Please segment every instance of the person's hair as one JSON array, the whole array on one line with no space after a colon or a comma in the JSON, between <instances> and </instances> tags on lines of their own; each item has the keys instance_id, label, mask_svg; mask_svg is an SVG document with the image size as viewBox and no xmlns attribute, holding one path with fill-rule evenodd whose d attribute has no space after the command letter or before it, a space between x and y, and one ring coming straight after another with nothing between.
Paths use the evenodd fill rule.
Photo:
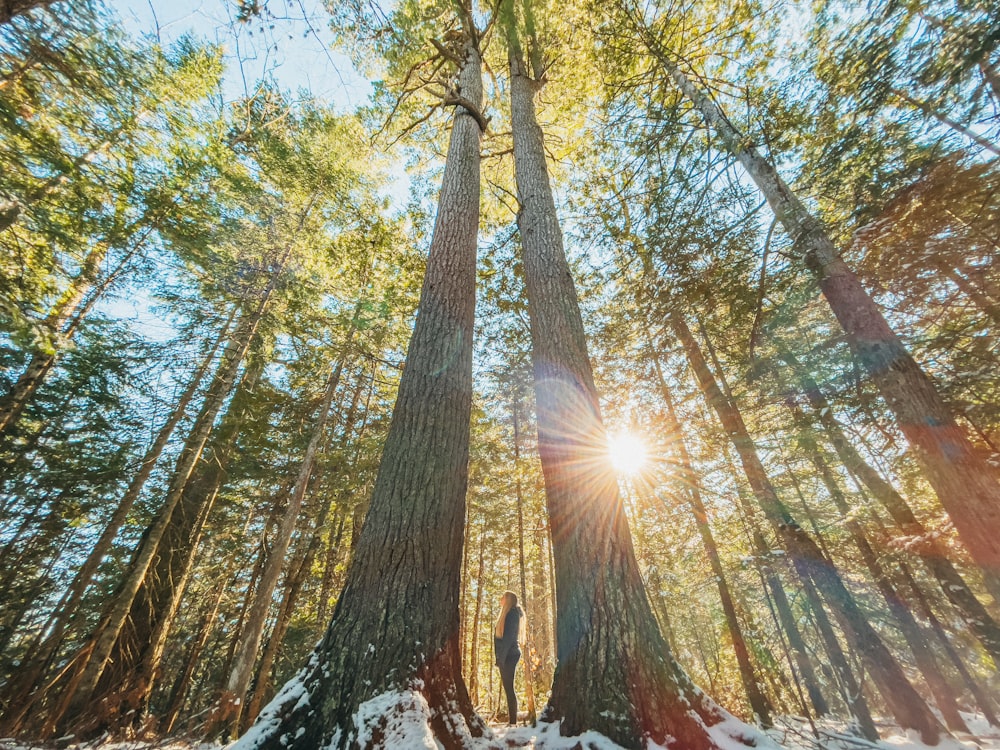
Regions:
<instances>
[{"instance_id":1,"label":"person's hair","mask_svg":"<svg viewBox=\"0 0 1000 750\"><path fill-rule=\"evenodd\" d=\"M513 591L507 590L502 594L502 606L501 611L495 626L495 636L501 639L504 635L505 620L510 610L517 608L520 614L519 621L519 631L517 641L521 644L525 644L526 624L524 613L518 606L518 600L517 596Z\"/></svg>"}]
</instances>

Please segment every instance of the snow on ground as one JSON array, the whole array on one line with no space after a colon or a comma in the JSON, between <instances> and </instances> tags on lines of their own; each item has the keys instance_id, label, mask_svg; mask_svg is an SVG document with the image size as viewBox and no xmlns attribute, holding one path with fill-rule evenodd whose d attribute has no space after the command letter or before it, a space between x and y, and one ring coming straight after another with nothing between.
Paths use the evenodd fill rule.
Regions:
<instances>
[{"instance_id":1,"label":"snow on ground","mask_svg":"<svg viewBox=\"0 0 1000 750\"><path fill-rule=\"evenodd\" d=\"M877 722L883 736L880 742L872 743L852 733L844 722L824 720L816 723L817 737L809 723L799 717L778 717L775 728L766 731L769 738L785 750L931 750L915 736L888 722ZM418 693L407 692L377 697L364 704L357 718L357 730L366 738L382 717L387 720L382 728L386 750L437 750L440 746L433 738L428 725L426 703L415 699ZM492 727L493 738L468 739L468 750L501 750L520 748L527 750L623 750L619 746L594 731L573 738L559 735L557 724L540 724L535 727ZM0 738L0 750L50 750L57 745L63 750L223 750L223 745L173 738L158 741L98 742L68 745L61 743L43 746ZM944 739L934 750L1000 750L1000 730L989 726L980 716L964 714L973 734ZM747 749L731 738L732 727L723 727L713 734L724 750ZM649 750L658 750L659 746L651 745Z\"/></svg>"}]
</instances>

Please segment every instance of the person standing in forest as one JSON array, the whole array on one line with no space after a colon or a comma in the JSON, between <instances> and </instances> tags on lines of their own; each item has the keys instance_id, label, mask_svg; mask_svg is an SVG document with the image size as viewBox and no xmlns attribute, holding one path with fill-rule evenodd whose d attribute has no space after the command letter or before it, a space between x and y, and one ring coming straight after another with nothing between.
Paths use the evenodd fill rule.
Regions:
<instances>
[{"instance_id":1,"label":"person standing in forest","mask_svg":"<svg viewBox=\"0 0 1000 750\"><path fill-rule=\"evenodd\" d=\"M494 640L497 665L500 671L508 707L508 721L510 726L515 726L517 722L517 699L514 687L515 671L521 655L520 644L524 642L525 624L524 612L519 605L516 594L508 589L500 598L501 610L494 629Z\"/></svg>"}]
</instances>

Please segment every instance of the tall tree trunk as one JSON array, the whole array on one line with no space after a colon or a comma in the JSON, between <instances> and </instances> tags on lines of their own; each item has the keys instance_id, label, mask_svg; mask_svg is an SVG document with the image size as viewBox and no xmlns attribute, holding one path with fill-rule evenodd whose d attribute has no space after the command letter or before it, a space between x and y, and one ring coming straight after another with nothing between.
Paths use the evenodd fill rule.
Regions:
<instances>
[{"instance_id":1,"label":"tall tree trunk","mask_svg":"<svg viewBox=\"0 0 1000 750\"><path fill-rule=\"evenodd\" d=\"M484 529L480 531L476 600L472 630L470 661L470 686L471 698L474 705L478 705L480 701L479 688L479 632L481 625L482 608L485 588L483 584L484 579L486 541L486 535Z\"/></svg>"},{"instance_id":2,"label":"tall tree trunk","mask_svg":"<svg viewBox=\"0 0 1000 750\"><path fill-rule=\"evenodd\" d=\"M166 703L166 708L160 719L160 727L164 735L170 734L183 707L202 653L211 634L223 595L226 590L227 576L222 576L216 586L209 604L201 618L181 670L175 680Z\"/></svg>"},{"instance_id":3,"label":"tall tree trunk","mask_svg":"<svg viewBox=\"0 0 1000 750\"><path fill-rule=\"evenodd\" d=\"M790 366L799 389L803 392L839 458L849 472L859 480L885 509L903 534L920 542L910 546L939 583L944 594L960 612L966 624L993 660L995 665L1000 669L1000 626L979 600L950 560L946 549L920 522L906 501L860 454L844 433L826 397L808 371L789 350L783 349L778 356Z\"/></svg>"},{"instance_id":4,"label":"tall tree trunk","mask_svg":"<svg viewBox=\"0 0 1000 750\"><path fill-rule=\"evenodd\" d=\"M1000 485L996 471L986 463L956 422L952 412L931 381L901 342L857 277L838 254L828 233L778 174L777 170L733 125L714 101L682 72L671 56L647 33L643 32L646 44L678 88L689 99L754 181L816 279L834 314L847 335L858 360L878 388L934 490L974 560L988 573L1000 574Z\"/></svg>"},{"instance_id":5,"label":"tall tree trunk","mask_svg":"<svg viewBox=\"0 0 1000 750\"><path fill-rule=\"evenodd\" d=\"M627 748L645 747L646 739L692 750L718 747L707 728L724 720L724 712L696 689L674 658L659 629L642 583L616 478L608 462L606 441L575 287L567 261L547 171L543 136L535 115L534 96L541 84L529 76L517 39L516 22L511 18L508 24L512 134L519 208L517 222L523 248L525 280L529 307L539 443L555 562L557 609L557 665L544 720L560 722L560 731L571 736L594 729Z\"/></svg>"},{"instance_id":6,"label":"tall tree trunk","mask_svg":"<svg viewBox=\"0 0 1000 750\"><path fill-rule=\"evenodd\" d=\"M857 723L861 733L865 738L877 743L879 736L861 686L841 646L820 595L812 579L797 571L815 624L834 673L841 688L841 694L850 714Z\"/></svg>"},{"instance_id":7,"label":"tall tree trunk","mask_svg":"<svg viewBox=\"0 0 1000 750\"><path fill-rule=\"evenodd\" d=\"M321 747L373 746L381 740L386 715L363 723L358 708L377 696L427 720L436 739L449 748L463 746L463 738L486 731L470 702L461 673L458 608L468 468L472 386L472 344L480 177L481 61L469 15L457 84L462 98L476 111L457 105L418 313L368 514L328 630L306 666L265 709L253 729L233 746L242 750L303 750Z\"/></svg>"},{"instance_id":8,"label":"tall tree trunk","mask_svg":"<svg viewBox=\"0 0 1000 750\"><path fill-rule=\"evenodd\" d=\"M128 265L129 261L136 255L152 231L152 225L140 234L114 267L99 282L100 269L109 249L107 243L101 242L88 253L83 262L79 273L55 303L44 323L44 328L50 340L50 349L34 352L27 366L8 392L0 397L0 441L9 437L20 417L48 376L66 345L73 338L89 312Z\"/></svg>"},{"instance_id":9,"label":"tall tree trunk","mask_svg":"<svg viewBox=\"0 0 1000 750\"><path fill-rule=\"evenodd\" d=\"M243 713L241 730L245 731L260 712L266 695L270 689L273 667L282 647L299 596L310 569L319 545L319 534L315 532L303 554L297 555L297 559L290 568L284 587L283 595L276 620L257 666L253 689L247 701L247 708ZM329 506L325 506L316 525L317 530L323 526ZM341 528L344 519L341 515Z\"/></svg>"},{"instance_id":10,"label":"tall tree trunk","mask_svg":"<svg viewBox=\"0 0 1000 750\"><path fill-rule=\"evenodd\" d=\"M804 583L808 578L814 582L837 617L854 650L864 658L870 672L888 706L901 727L918 730L926 744L936 744L942 728L934 715L911 684L895 659L878 636L848 590L835 567L826 559L813 539L800 527L779 498L765 471L749 433L735 404L722 393L697 343L682 317L674 311L667 311L668 322L686 353L697 382L707 401L715 411L726 433L740 457L749 482L760 506Z\"/></svg>"},{"instance_id":11,"label":"tall tree trunk","mask_svg":"<svg viewBox=\"0 0 1000 750\"><path fill-rule=\"evenodd\" d=\"M659 360L654 354L652 358L661 397L666 407L666 425L668 433L673 436L672 444L677 455L678 477L691 510L716 582L728 629L733 645L741 678L751 710L761 724L770 727L772 706L763 693L758 682L744 635L737 616L736 608L708 518L708 512L702 500L699 480L694 471L684 438L683 430L675 410L672 396L664 378Z\"/></svg>"},{"instance_id":12,"label":"tall tree trunk","mask_svg":"<svg viewBox=\"0 0 1000 750\"><path fill-rule=\"evenodd\" d=\"M989 724L995 727L1000 727L1000 718L998 718L994 699L987 693L969 671L965 661L955 648L940 621L933 611L928 601L925 593L913 577L907 566L903 564L902 571L903 577L911 591L921 613L931 626L936 638L964 683L983 713Z\"/></svg>"},{"instance_id":13,"label":"tall tree trunk","mask_svg":"<svg viewBox=\"0 0 1000 750\"><path fill-rule=\"evenodd\" d=\"M183 490L145 578L138 589L125 622L115 642L105 667L89 699L87 708L76 717L69 713L64 720L65 729L88 733L98 730L116 730L144 726L149 696L160 673L163 650L193 570L202 532L219 491L224 483L236 440L248 413L248 401L267 362L266 356L251 355L248 366L206 453L209 459L201 463Z\"/></svg>"},{"instance_id":14,"label":"tall tree trunk","mask_svg":"<svg viewBox=\"0 0 1000 750\"><path fill-rule=\"evenodd\" d=\"M243 710L240 729L244 732L257 717L271 682L271 671L285 638L300 593L322 543L320 531L326 527L333 504L321 499L319 515L315 520L308 544L304 545L302 552L297 553L285 577L284 592L271 633L258 664L253 689L247 699L247 708ZM344 447L350 438L354 423L354 412L353 407L344 421L344 431L341 436L340 447ZM327 542L332 548L339 549L344 528L344 514L338 511L339 520L337 536ZM360 389L355 389L354 405L357 403L357 394Z\"/></svg>"}]
</instances>

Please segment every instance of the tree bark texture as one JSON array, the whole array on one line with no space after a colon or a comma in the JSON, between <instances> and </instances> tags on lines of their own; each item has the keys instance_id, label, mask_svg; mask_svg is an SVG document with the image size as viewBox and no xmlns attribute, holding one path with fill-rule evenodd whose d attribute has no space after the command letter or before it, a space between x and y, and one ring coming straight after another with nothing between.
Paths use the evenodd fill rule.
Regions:
<instances>
[{"instance_id":1,"label":"tree bark texture","mask_svg":"<svg viewBox=\"0 0 1000 750\"><path fill-rule=\"evenodd\" d=\"M570 736L594 729L627 748L644 747L647 737L676 749L705 750L717 747L707 728L724 720L726 714L697 689L674 659L660 631L642 583L616 478L609 464L605 437L576 291L565 253L546 165L543 135L535 116L534 95L540 84L530 77L514 43L510 56L511 117L519 208L518 227L522 243L531 332L540 455L542 463L555 564L557 664L550 699L542 715L546 721L560 721L560 732Z\"/></svg>"},{"instance_id":2,"label":"tree bark texture","mask_svg":"<svg viewBox=\"0 0 1000 750\"><path fill-rule=\"evenodd\" d=\"M361 530L347 578L326 633L307 664L262 713L254 727L233 747L243 750L311 750L318 747L379 746L386 717L376 718L361 738L353 717L367 700L398 690L400 706L413 706L422 697L429 708L429 724L437 740L447 748L461 747L465 736L482 734L486 729L473 710L461 674L458 611L467 483L472 389L472 341L475 300L475 272L480 193L480 130L475 115L459 105L455 113L432 240L418 313L368 514ZM481 60L467 28L467 44L457 82L464 98L477 108L482 104Z\"/></svg>"}]
</instances>

